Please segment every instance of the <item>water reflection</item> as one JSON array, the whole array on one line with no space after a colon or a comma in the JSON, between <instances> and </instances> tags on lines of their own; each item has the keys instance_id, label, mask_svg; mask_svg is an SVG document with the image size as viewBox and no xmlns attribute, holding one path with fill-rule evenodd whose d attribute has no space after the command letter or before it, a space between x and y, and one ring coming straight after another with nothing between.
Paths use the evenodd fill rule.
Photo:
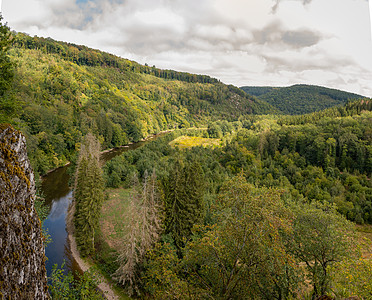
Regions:
<instances>
[{"instance_id":1,"label":"water reflection","mask_svg":"<svg viewBox=\"0 0 372 300\"><path fill-rule=\"evenodd\" d=\"M66 218L68 207L72 200L72 192L69 186L69 181L70 177L68 171L69 165L55 170L44 177L41 185L41 189L45 198L46 202L50 209L49 215L44 222L44 226L48 231L51 238L52 242L47 245L46 250L47 261L46 266L48 276L52 275L51 274L52 267L56 264L60 267L65 260L65 271L77 271L81 272L71 254L66 228ZM139 142L125 147L118 148L102 154L101 159L106 162L110 160L114 157L126 151L135 149L145 144L147 142Z\"/></svg>"},{"instance_id":2,"label":"water reflection","mask_svg":"<svg viewBox=\"0 0 372 300\"><path fill-rule=\"evenodd\" d=\"M52 202L58 201L67 195L70 191L68 183L70 177L68 173L68 166L59 168L50 173L42 179L41 188L47 204L51 206Z\"/></svg>"},{"instance_id":3,"label":"water reflection","mask_svg":"<svg viewBox=\"0 0 372 300\"><path fill-rule=\"evenodd\" d=\"M50 213L44 223L44 226L48 229L48 233L50 234L52 241L46 248L46 255L48 259L46 264L47 274L50 275L53 265L57 263L59 267L66 259L66 267L71 264L71 258L66 255L64 250L65 248L67 237L66 224L65 219L67 214L67 210L72 198L72 191L70 191L63 197L54 199L51 204L51 209Z\"/></svg>"}]
</instances>

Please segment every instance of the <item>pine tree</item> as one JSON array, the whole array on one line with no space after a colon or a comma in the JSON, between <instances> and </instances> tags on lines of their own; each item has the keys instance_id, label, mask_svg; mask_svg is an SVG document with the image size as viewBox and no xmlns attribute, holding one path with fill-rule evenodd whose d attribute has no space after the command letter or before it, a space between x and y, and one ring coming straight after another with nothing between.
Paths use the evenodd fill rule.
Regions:
<instances>
[{"instance_id":1,"label":"pine tree","mask_svg":"<svg viewBox=\"0 0 372 300\"><path fill-rule=\"evenodd\" d=\"M184 167L181 162L177 161L174 166L173 170L163 184L165 208L165 222L166 232L171 234L178 249L180 255L180 250L184 245L184 239L189 237L193 226L201 221L204 213L203 204L204 178L202 168L198 162L187 163Z\"/></svg>"},{"instance_id":2,"label":"pine tree","mask_svg":"<svg viewBox=\"0 0 372 300\"><path fill-rule=\"evenodd\" d=\"M74 198L75 200L75 211L74 220L76 241L82 256L90 255L94 253L94 238L99 225L99 220L103 198L103 190L104 184L99 162L99 143L92 134L88 134L85 138L84 142L80 151L75 180Z\"/></svg>"}]
</instances>

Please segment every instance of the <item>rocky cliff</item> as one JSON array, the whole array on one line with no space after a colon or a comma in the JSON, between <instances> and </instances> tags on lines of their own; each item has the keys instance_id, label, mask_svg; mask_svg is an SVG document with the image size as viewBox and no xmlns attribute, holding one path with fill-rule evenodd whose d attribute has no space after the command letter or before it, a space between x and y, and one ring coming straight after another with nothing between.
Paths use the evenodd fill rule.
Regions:
<instances>
[{"instance_id":1,"label":"rocky cliff","mask_svg":"<svg viewBox=\"0 0 372 300\"><path fill-rule=\"evenodd\" d=\"M27 156L25 138L20 132L15 130L9 125L0 125L0 261L0 299L48 299L46 271L45 266L45 254L41 227L41 223L34 208L35 190L34 175Z\"/></svg>"}]
</instances>

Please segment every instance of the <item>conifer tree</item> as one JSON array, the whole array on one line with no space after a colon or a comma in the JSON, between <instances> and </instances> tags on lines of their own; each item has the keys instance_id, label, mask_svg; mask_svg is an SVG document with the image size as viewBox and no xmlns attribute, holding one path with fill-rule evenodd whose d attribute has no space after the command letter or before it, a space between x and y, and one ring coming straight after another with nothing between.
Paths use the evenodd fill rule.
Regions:
<instances>
[{"instance_id":1,"label":"conifer tree","mask_svg":"<svg viewBox=\"0 0 372 300\"><path fill-rule=\"evenodd\" d=\"M181 161L177 161L174 166L173 170L163 184L165 208L165 226L166 232L171 234L179 251L184 245L183 239L188 238L191 234L192 227L197 223L201 221L204 212L203 205L204 179L202 168L198 162L187 163L184 167Z\"/></svg>"},{"instance_id":2,"label":"conifer tree","mask_svg":"<svg viewBox=\"0 0 372 300\"><path fill-rule=\"evenodd\" d=\"M92 134L88 134L85 138L80 151L77 167L75 182L74 196L75 200L75 212L74 216L75 234L78 247L82 256L90 255L94 253L94 237L99 225L99 220L103 198L103 190L104 184L99 162L99 153L100 146L98 141Z\"/></svg>"}]
</instances>

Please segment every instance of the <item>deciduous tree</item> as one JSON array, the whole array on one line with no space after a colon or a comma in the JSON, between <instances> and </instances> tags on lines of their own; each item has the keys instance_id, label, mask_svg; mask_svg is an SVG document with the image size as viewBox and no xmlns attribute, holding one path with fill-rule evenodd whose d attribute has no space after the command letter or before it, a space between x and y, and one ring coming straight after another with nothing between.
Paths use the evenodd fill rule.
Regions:
<instances>
[{"instance_id":1,"label":"deciduous tree","mask_svg":"<svg viewBox=\"0 0 372 300\"><path fill-rule=\"evenodd\" d=\"M13 115L16 109L15 100L5 93L10 89L14 74L14 65L10 60L7 54L12 41L10 29L7 25L2 23L3 18L0 12L0 123L9 121L11 116Z\"/></svg>"},{"instance_id":2,"label":"deciduous tree","mask_svg":"<svg viewBox=\"0 0 372 300\"><path fill-rule=\"evenodd\" d=\"M316 203L297 207L294 209L296 217L293 226L293 234L289 236L288 250L303 263L306 265L307 273L310 280L313 286L313 297L323 295L328 291L330 282L330 276L328 268L346 258L351 256L354 242L353 237L353 227L349 221L344 217L337 213L335 207L328 204L323 204Z\"/></svg>"},{"instance_id":3,"label":"deciduous tree","mask_svg":"<svg viewBox=\"0 0 372 300\"><path fill-rule=\"evenodd\" d=\"M291 230L290 222L291 216L290 212L281 204L280 195L277 191L269 189L256 189L247 183L241 175L224 185L218 199L217 216L217 223L212 226L195 226L194 239L187 244L184 261L185 269L188 273L188 279L192 284L202 288L210 294L211 298L222 299L283 299L293 295L297 282L296 266L293 257L286 252L281 232Z\"/></svg>"}]
</instances>

